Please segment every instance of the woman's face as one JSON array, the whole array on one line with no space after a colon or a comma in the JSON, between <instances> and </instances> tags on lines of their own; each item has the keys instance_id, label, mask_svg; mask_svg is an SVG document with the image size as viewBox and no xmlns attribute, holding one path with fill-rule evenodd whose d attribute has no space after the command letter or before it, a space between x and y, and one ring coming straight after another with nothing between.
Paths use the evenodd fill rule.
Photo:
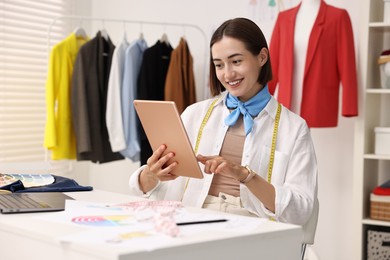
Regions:
<instances>
[{"instance_id":1,"label":"woman's face","mask_svg":"<svg viewBox=\"0 0 390 260\"><path fill-rule=\"evenodd\" d=\"M228 92L238 98L243 102L248 100L259 92L262 87L258 80L257 82L261 68L268 58L264 56L264 49L267 55L265 48L256 56L255 56L245 48L244 43L234 38L224 36L222 39L214 44L211 49L212 56L216 71L216 75L218 79Z\"/></svg>"}]
</instances>

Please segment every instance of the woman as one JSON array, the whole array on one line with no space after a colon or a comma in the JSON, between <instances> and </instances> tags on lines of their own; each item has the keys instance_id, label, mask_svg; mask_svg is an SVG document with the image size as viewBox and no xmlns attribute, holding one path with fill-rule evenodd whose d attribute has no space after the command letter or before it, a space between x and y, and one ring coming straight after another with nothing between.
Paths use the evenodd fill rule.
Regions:
<instances>
[{"instance_id":1,"label":"woman","mask_svg":"<svg viewBox=\"0 0 390 260\"><path fill-rule=\"evenodd\" d=\"M211 39L210 86L213 98L193 104L183 112L182 119L199 161L203 165L204 179L194 179L175 176L169 173L177 166L176 162L166 165L167 161L174 156L173 152L162 156L166 148L164 145L158 148L143 166L130 177L131 194L162 200L181 200L185 205L213 209L236 214L272 218L278 221L303 225L310 217L317 194L317 166L315 154L309 130L304 120L281 105L269 94L267 83L272 77L268 48L264 35L255 23L245 18L236 18L225 22L216 30Z\"/></svg>"}]
</instances>

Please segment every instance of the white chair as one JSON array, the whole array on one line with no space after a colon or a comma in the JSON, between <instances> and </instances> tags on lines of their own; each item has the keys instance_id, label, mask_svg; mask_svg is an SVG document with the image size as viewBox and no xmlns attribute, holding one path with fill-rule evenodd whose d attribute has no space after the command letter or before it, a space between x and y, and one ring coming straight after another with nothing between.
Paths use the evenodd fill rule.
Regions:
<instances>
[{"instance_id":1,"label":"white chair","mask_svg":"<svg viewBox=\"0 0 390 260\"><path fill-rule=\"evenodd\" d=\"M303 226L303 234L304 234L301 251L301 260L304 260L305 253L307 244L311 244L310 245L314 244L315 235L317 226L319 211L319 202L317 197L314 203L313 210L313 211L311 216L307 223Z\"/></svg>"}]
</instances>

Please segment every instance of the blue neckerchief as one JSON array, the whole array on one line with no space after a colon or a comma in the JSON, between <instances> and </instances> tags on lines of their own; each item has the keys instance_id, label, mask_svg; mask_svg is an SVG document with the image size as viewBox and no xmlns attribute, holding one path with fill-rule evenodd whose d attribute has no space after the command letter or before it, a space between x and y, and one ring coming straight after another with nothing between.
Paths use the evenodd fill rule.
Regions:
<instances>
[{"instance_id":1,"label":"blue neckerchief","mask_svg":"<svg viewBox=\"0 0 390 260\"><path fill-rule=\"evenodd\" d=\"M253 123L253 117L257 116L264 108L270 100L271 96L268 89L268 84L262 90L249 100L246 102L242 102L236 97L228 93L226 100L226 106L230 109L234 109L225 119L225 124L229 126L235 125L240 114L242 114L244 123L245 133L247 135L252 131Z\"/></svg>"}]
</instances>

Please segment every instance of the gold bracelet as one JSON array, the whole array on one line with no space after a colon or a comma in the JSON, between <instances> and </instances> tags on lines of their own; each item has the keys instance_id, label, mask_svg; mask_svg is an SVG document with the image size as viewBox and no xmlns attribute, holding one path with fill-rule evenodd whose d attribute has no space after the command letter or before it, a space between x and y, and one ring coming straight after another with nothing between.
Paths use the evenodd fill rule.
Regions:
<instances>
[{"instance_id":1,"label":"gold bracelet","mask_svg":"<svg viewBox=\"0 0 390 260\"><path fill-rule=\"evenodd\" d=\"M251 170L247 164L245 167L248 171L248 175L247 176L244 180L240 180L241 183L245 183L244 184L249 182L256 174L257 173L252 170L252 168Z\"/></svg>"}]
</instances>

